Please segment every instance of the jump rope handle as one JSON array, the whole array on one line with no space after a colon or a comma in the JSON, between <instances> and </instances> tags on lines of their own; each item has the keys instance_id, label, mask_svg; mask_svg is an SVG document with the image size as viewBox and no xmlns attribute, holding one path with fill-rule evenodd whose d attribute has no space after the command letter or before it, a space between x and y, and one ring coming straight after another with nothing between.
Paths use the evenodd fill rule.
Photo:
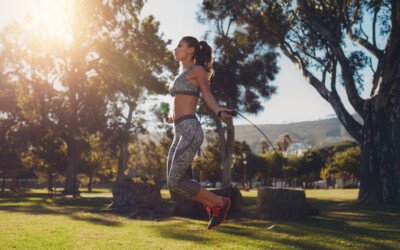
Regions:
<instances>
[{"instance_id":1,"label":"jump rope handle","mask_svg":"<svg viewBox=\"0 0 400 250\"><path fill-rule=\"evenodd\" d=\"M232 116L237 116L237 112L235 111L219 111L218 113L218 117L221 117L221 114L224 113L225 113Z\"/></svg>"}]
</instances>

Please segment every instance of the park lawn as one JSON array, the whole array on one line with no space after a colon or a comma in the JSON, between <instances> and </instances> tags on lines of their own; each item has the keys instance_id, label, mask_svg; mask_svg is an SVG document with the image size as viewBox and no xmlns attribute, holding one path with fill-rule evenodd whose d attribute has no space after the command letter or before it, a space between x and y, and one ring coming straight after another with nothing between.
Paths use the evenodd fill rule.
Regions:
<instances>
[{"instance_id":1,"label":"park lawn","mask_svg":"<svg viewBox=\"0 0 400 250\"><path fill-rule=\"evenodd\" d=\"M391 205L362 206L354 204L359 190L351 189L331 189L327 190L306 190L307 201L319 208L319 215L292 221L276 221L260 220L255 216L257 191L243 192L243 211L227 220L224 224L213 230L206 230L208 221L188 219L181 217L170 217L154 219L130 219L127 215L101 212L111 201L109 190L95 190L94 194L82 193L83 198L74 199L58 197L54 200L48 198L45 190L32 190L23 194L0 194L0 249L157 249L264 249L268 248L313 249L400 249L400 207ZM162 196L170 203L169 192L162 190Z\"/></svg>"}]
</instances>

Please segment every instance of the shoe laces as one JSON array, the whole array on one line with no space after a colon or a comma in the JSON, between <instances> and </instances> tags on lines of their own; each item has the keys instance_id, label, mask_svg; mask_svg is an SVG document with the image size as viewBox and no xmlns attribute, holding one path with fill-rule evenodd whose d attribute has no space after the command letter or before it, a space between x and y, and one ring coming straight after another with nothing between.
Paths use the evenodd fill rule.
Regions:
<instances>
[{"instance_id":1,"label":"shoe laces","mask_svg":"<svg viewBox=\"0 0 400 250\"><path fill-rule=\"evenodd\" d=\"M211 210L208 206L204 205L204 207L208 213L209 214L211 214Z\"/></svg>"}]
</instances>

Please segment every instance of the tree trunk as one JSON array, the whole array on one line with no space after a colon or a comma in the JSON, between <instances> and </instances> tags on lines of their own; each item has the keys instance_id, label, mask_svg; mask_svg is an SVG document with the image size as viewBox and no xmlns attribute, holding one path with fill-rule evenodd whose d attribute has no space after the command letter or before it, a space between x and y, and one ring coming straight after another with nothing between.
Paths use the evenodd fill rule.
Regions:
<instances>
[{"instance_id":1,"label":"tree trunk","mask_svg":"<svg viewBox=\"0 0 400 250\"><path fill-rule=\"evenodd\" d=\"M128 143L130 143L126 140L124 140L120 146L120 153L119 157L117 174L116 183L123 183L125 178L125 172L127 164L128 158Z\"/></svg>"},{"instance_id":2,"label":"tree trunk","mask_svg":"<svg viewBox=\"0 0 400 250\"><path fill-rule=\"evenodd\" d=\"M66 178L65 185L63 193L71 195L74 194L74 177L75 179L74 172L75 174L74 168L74 164L76 161L76 149L75 151L76 144L73 136L72 135L67 144L67 161Z\"/></svg>"},{"instance_id":3,"label":"tree trunk","mask_svg":"<svg viewBox=\"0 0 400 250\"><path fill-rule=\"evenodd\" d=\"M49 171L48 174L48 192L52 192L53 190L53 176L51 171Z\"/></svg>"},{"instance_id":4,"label":"tree trunk","mask_svg":"<svg viewBox=\"0 0 400 250\"><path fill-rule=\"evenodd\" d=\"M5 192L5 181L6 177L5 170L3 170L2 179L2 186L1 191L4 192Z\"/></svg>"},{"instance_id":5,"label":"tree trunk","mask_svg":"<svg viewBox=\"0 0 400 250\"><path fill-rule=\"evenodd\" d=\"M12 176L11 177L10 190L14 192L15 190L16 192L17 186L17 182L18 182L16 170L12 170L11 173Z\"/></svg>"},{"instance_id":6,"label":"tree trunk","mask_svg":"<svg viewBox=\"0 0 400 250\"><path fill-rule=\"evenodd\" d=\"M88 188L88 192L90 192L91 194L92 190L93 176L94 175L90 174L89 179Z\"/></svg>"},{"instance_id":7,"label":"tree trunk","mask_svg":"<svg viewBox=\"0 0 400 250\"><path fill-rule=\"evenodd\" d=\"M1 191L4 192L5 192L5 188L6 172L5 161L5 157L3 156L2 156L2 186Z\"/></svg>"},{"instance_id":8,"label":"tree trunk","mask_svg":"<svg viewBox=\"0 0 400 250\"><path fill-rule=\"evenodd\" d=\"M374 203L382 201L391 203L400 204L400 94L388 98L388 102L383 110L377 110L375 103L375 98L367 102L366 107L366 112L367 116L364 120L364 139L361 146L362 156L362 163L360 183L360 189L358 197L358 201L364 203Z\"/></svg>"},{"instance_id":9,"label":"tree trunk","mask_svg":"<svg viewBox=\"0 0 400 250\"><path fill-rule=\"evenodd\" d=\"M227 137L225 140L225 136L223 130L218 129L220 139L221 157L221 161L223 169L222 174L222 186L225 188L229 188L231 185L231 177L232 157L233 153L234 137L234 128L232 120L230 119L227 123Z\"/></svg>"},{"instance_id":10,"label":"tree trunk","mask_svg":"<svg viewBox=\"0 0 400 250\"><path fill-rule=\"evenodd\" d=\"M127 165L129 154L128 149L130 138L130 130L132 126L132 116L136 106L134 103L130 103L129 106L128 116L126 120L126 122L123 133L123 136L120 147L120 152L118 164L116 183L123 183L125 179L125 173L124 173L127 167Z\"/></svg>"}]
</instances>

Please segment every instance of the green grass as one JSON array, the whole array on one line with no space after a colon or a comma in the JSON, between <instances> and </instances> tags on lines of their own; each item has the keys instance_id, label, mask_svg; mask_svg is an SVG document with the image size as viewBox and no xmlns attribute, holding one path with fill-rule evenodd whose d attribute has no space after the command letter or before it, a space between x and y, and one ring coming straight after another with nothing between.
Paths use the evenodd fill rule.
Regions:
<instances>
[{"instance_id":1,"label":"green grass","mask_svg":"<svg viewBox=\"0 0 400 250\"><path fill-rule=\"evenodd\" d=\"M130 219L127 215L102 212L112 200L110 190L94 190L94 194L82 193L85 198L64 198L58 197L54 200L48 198L45 190L32 190L28 192L15 194L8 193L0 194L0 249L264 249L269 248L304 249L400 249L400 207L391 205L361 206L355 204L358 190L345 189L331 190L306 190L307 200L319 208L319 215L292 221L278 221L258 220L255 214L257 190L242 193L244 197L242 211L233 218L229 218L224 224L211 231L206 229L207 220L195 220L179 217L170 217L159 219ZM168 191L162 191L162 196L171 204Z\"/></svg>"}]
</instances>

